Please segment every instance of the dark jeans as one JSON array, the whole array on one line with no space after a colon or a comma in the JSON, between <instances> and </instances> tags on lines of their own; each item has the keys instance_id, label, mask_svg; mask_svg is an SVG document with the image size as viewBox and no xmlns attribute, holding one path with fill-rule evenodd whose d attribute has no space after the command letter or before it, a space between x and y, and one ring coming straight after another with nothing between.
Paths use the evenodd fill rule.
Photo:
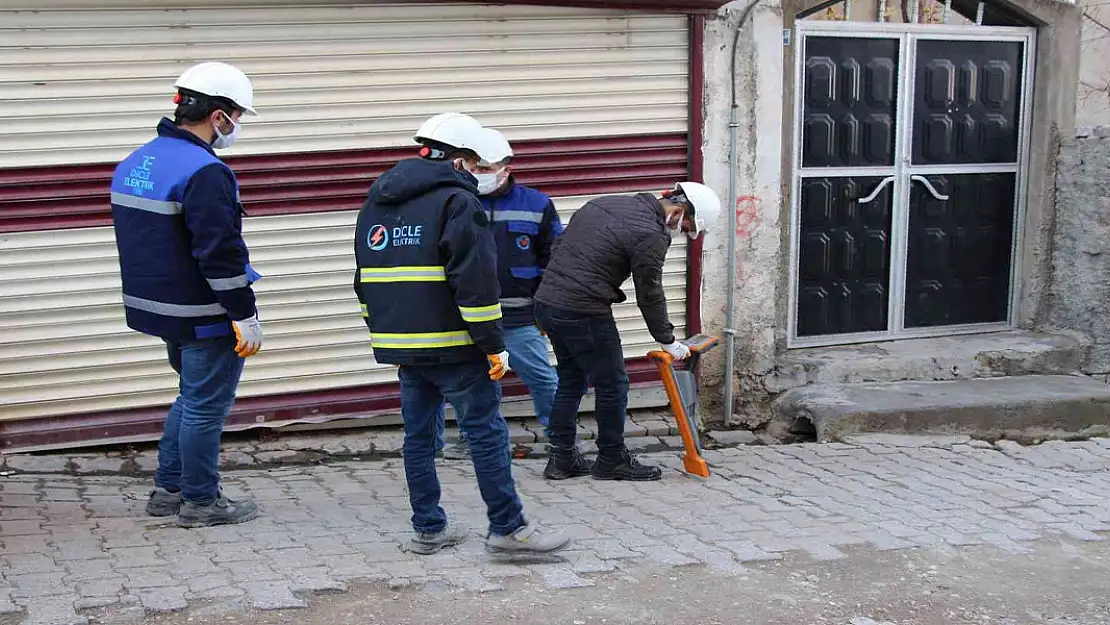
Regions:
<instances>
[{"instance_id":1,"label":"dark jeans","mask_svg":"<svg viewBox=\"0 0 1110 625\"><path fill-rule=\"evenodd\" d=\"M441 431L442 408L445 398L455 408L457 421L468 442L481 495L486 505L490 532L507 536L524 525L523 511L511 472L511 453L507 426L499 411L501 398L501 386L488 377L488 365L484 360L472 363L399 367L405 435L403 455L414 529L418 532L438 532L445 528L447 521L446 513L440 506L441 488L435 468L435 456Z\"/></svg>"},{"instance_id":2,"label":"dark jeans","mask_svg":"<svg viewBox=\"0 0 1110 625\"><path fill-rule=\"evenodd\" d=\"M612 314L588 315L560 309L536 302L536 318L550 340L557 359L558 384L550 424L552 445L557 448L569 448L575 446L577 430L576 419L588 380L592 381L596 396L595 416L598 426L597 446L600 455L612 456L624 450L624 431L627 408L629 383L618 328Z\"/></svg>"},{"instance_id":3,"label":"dark jeans","mask_svg":"<svg viewBox=\"0 0 1110 625\"><path fill-rule=\"evenodd\" d=\"M169 364L179 374L179 396L168 413L159 447L159 464L155 477L155 485L173 491L181 491L184 500L201 505L211 504L219 495L218 466L221 434L234 399L245 361L233 351L235 340L230 337L216 338L167 344Z\"/></svg>"}]
</instances>

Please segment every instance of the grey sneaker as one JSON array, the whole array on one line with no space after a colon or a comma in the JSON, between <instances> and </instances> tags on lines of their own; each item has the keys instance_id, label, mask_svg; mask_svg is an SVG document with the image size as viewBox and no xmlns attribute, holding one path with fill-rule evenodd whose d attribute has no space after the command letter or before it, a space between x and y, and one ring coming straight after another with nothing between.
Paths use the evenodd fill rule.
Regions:
<instances>
[{"instance_id":1,"label":"grey sneaker","mask_svg":"<svg viewBox=\"0 0 1110 625\"><path fill-rule=\"evenodd\" d=\"M557 552L566 548L571 542L570 538L562 534L542 530L533 522L529 522L509 535L503 536L490 533L486 540L486 548L489 553L510 555L519 554L548 554Z\"/></svg>"},{"instance_id":2,"label":"grey sneaker","mask_svg":"<svg viewBox=\"0 0 1110 625\"><path fill-rule=\"evenodd\" d=\"M431 555L446 547L451 547L462 543L468 538L469 530L466 526L449 523L441 532L419 532L406 544L406 550L421 555Z\"/></svg>"},{"instance_id":3,"label":"grey sneaker","mask_svg":"<svg viewBox=\"0 0 1110 625\"><path fill-rule=\"evenodd\" d=\"M183 502L181 492L172 492L160 487L156 487L150 494L146 507L146 514L153 517L166 517L173 516L178 514Z\"/></svg>"},{"instance_id":4,"label":"grey sneaker","mask_svg":"<svg viewBox=\"0 0 1110 625\"><path fill-rule=\"evenodd\" d=\"M177 525L187 528L192 528L243 523L252 520L258 516L259 510L257 504L251 500L237 501L229 498L221 492L216 501L211 504L204 506L186 501L182 504L178 517Z\"/></svg>"},{"instance_id":5,"label":"grey sneaker","mask_svg":"<svg viewBox=\"0 0 1110 625\"><path fill-rule=\"evenodd\" d=\"M459 440L458 442L446 447L443 451L444 458L450 460L471 460L471 453L468 445L465 440Z\"/></svg>"}]
</instances>

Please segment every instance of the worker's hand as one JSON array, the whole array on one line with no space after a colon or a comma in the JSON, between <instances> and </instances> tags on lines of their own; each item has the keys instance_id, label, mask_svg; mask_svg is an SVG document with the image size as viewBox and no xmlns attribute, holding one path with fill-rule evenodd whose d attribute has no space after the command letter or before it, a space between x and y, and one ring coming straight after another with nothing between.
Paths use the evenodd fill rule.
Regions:
<instances>
[{"instance_id":1,"label":"worker's hand","mask_svg":"<svg viewBox=\"0 0 1110 625\"><path fill-rule=\"evenodd\" d=\"M487 359L490 367L489 372L489 376L491 380L499 380L510 370L509 363L509 354L506 350L497 354L487 355Z\"/></svg>"},{"instance_id":2,"label":"worker's hand","mask_svg":"<svg viewBox=\"0 0 1110 625\"><path fill-rule=\"evenodd\" d=\"M683 343L676 341L661 347L675 360L682 360L690 356L690 348Z\"/></svg>"},{"instance_id":3,"label":"worker's hand","mask_svg":"<svg viewBox=\"0 0 1110 625\"><path fill-rule=\"evenodd\" d=\"M541 335L542 336L546 337L547 336L546 332L541 325L537 322L535 324Z\"/></svg>"},{"instance_id":4,"label":"worker's hand","mask_svg":"<svg viewBox=\"0 0 1110 625\"><path fill-rule=\"evenodd\" d=\"M255 355L261 348L263 340L263 333L257 315L241 320L232 322L234 333L237 341L234 350L240 357L245 358Z\"/></svg>"}]
</instances>

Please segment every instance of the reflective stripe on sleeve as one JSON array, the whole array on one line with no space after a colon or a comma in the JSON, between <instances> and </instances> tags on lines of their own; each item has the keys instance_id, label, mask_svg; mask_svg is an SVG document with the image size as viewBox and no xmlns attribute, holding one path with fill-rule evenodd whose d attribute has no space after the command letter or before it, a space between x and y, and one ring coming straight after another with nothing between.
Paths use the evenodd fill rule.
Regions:
<instances>
[{"instance_id":1,"label":"reflective stripe on sleeve","mask_svg":"<svg viewBox=\"0 0 1110 625\"><path fill-rule=\"evenodd\" d=\"M502 311L501 304L497 303L489 306L469 307L459 306L459 310L464 321L470 323L476 323L494 321L502 318Z\"/></svg>"},{"instance_id":2,"label":"reflective stripe on sleeve","mask_svg":"<svg viewBox=\"0 0 1110 625\"><path fill-rule=\"evenodd\" d=\"M205 278L209 285L214 291L225 291L232 290L249 286L248 276L245 273L240 275L227 278L219 278L217 279Z\"/></svg>"},{"instance_id":3,"label":"reflective stripe on sleeve","mask_svg":"<svg viewBox=\"0 0 1110 625\"><path fill-rule=\"evenodd\" d=\"M425 333L371 333L371 343L376 348L409 349L422 349L441 348L472 345L474 341L466 330L460 331Z\"/></svg>"},{"instance_id":4,"label":"reflective stripe on sleeve","mask_svg":"<svg viewBox=\"0 0 1110 625\"><path fill-rule=\"evenodd\" d=\"M218 303L202 305L189 305L166 303L127 295L123 295L123 304L128 307L147 312L172 317L189 318L224 315L228 311Z\"/></svg>"},{"instance_id":5,"label":"reflective stripe on sleeve","mask_svg":"<svg viewBox=\"0 0 1110 625\"><path fill-rule=\"evenodd\" d=\"M360 268L360 282L365 283L412 282L427 282L446 281L445 267L441 266L403 266L399 267L388 267Z\"/></svg>"},{"instance_id":6,"label":"reflective stripe on sleeve","mask_svg":"<svg viewBox=\"0 0 1110 625\"><path fill-rule=\"evenodd\" d=\"M361 316L364 318L368 318L369 316L368 308L366 304L362 304L360 305L361 309Z\"/></svg>"},{"instance_id":7,"label":"reflective stripe on sleeve","mask_svg":"<svg viewBox=\"0 0 1110 625\"><path fill-rule=\"evenodd\" d=\"M117 192L111 192L110 199L111 203L125 207L148 212L166 215L175 215L182 213L182 207L181 203L168 201L150 199Z\"/></svg>"}]
</instances>

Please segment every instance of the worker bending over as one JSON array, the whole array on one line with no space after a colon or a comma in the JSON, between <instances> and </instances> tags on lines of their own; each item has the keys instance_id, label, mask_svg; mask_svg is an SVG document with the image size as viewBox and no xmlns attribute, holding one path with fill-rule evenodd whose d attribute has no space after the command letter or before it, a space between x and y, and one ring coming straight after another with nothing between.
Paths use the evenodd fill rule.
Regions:
<instances>
[{"instance_id":1,"label":"worker bending over","mask_svg":"<svg viewBox=\"0 0 1110 625\"><path fill-rule=\"evenodd\" d=\"M624 447L624 432L629 384L618 327L610 307L627 299L619 287L632 275L639 306L652 337L677 360L689 356L689 348L676 340L668 315L662 279L663 266L672 236L681 231L693 239L718 218L721 208L720 198L707 186L685 181L660 197L649 194L601 197L587 203L575 213L557 244L535 297L537 319L552 343L557 360L558 385L550 424L552 451L543 476L556 480L591 474L596 480L659 480L662 474L658 467L643 465ZM595 464L584 459L576 446L576 418L588 377L595 387L598 455Z\"/></svg>"}]
</instances>

